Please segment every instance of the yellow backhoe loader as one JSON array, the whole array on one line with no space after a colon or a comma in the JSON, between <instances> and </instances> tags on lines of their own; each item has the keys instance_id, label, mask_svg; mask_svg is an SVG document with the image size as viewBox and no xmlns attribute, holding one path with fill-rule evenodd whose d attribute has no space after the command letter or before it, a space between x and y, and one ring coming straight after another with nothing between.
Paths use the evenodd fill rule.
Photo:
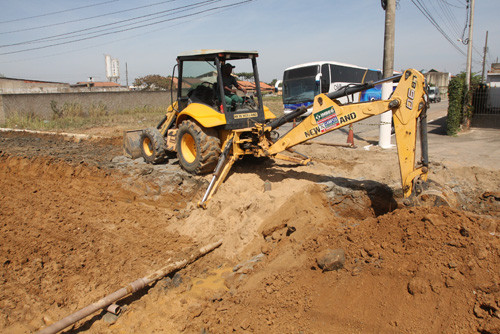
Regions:
<instances>
[{"instance_id":1,"label":"yellow backhoe loader","mask_svg":"<svg viewBox=\"0 0 500 334\"><path fill-rule=\"evenodd\" d=\"M311 161L308 157L296 157L281 153L285 151L293 152L292 147L299 144L340 128L392 109L404 198L408 201L418 202L418 195L422 194L427 180L428 166L426 110L427 104L424 76L416 70L408 69L402 75L379 81L346 87L333 93L315 95L312 114L281 137L275 130L284 124L303 115L308 110L302 107L289 114L278 118L263 105L256 60L258 56L257 52L217 50L201 50L179 55L177 59L177 77L174 70L172 86L177 89L177 97L157 127L126 133L124 147L126 153L135 158L142 155L147 163L159 163L165 161L170 154L176 153L182 168L193 174L214 173L206 192L198 205L204 208L224 180L234 162L246 155L283 159L305 165ZM246 95L240 103L229 103L225 93L222 67L230 61L243 70L246 66L238 63L250 60L255 84L255 97ZM389 100L345 104L341 104L337 99L371 88L385 81L391 81L400 78L399 83ZM421 160L415 161L418 124L420 124Z\"/></svg>"}]
</instances>

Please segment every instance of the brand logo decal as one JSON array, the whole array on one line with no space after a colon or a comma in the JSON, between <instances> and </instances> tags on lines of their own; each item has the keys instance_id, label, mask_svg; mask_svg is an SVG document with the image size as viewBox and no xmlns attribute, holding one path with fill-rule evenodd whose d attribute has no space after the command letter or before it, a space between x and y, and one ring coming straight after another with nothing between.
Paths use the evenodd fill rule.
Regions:
<instances>
[{"instance_id":1,"label":"brand logo decal","mask_svg":"<svg viewBox=\"0 0 500 334\"><path fill-rule=\"evenodd\" d=\"M339 118L341 124L345 123L345 122L353 120L357 118L357 116L355 112L353 112L349 114L344 116L340 117L340 120Z\"/></svg>"},{"instance_id":2,"label":"brand logo decal","mask_svg":"<svg viewBox=\"0 0 500 334\"><path fill-rule=\"evenodd\" d=\"M310 137L315 136L321 133L319 126L318 126L314 128L304 132L304 134L306 138Z\"/></svg>"},{"instance_id":3,"label":"brand logo decal","mask_svg":"<svg viewBox=\"0 0 500 334\"><path fill-rule=\"evenodd\" d=\"M334 108L333 107L329 107L314 114L314 116L316 123L317 123L321 133L323 133L329 130L330 129L334 128L340 124L338 119Z\"/></svg>"}]
</instances>

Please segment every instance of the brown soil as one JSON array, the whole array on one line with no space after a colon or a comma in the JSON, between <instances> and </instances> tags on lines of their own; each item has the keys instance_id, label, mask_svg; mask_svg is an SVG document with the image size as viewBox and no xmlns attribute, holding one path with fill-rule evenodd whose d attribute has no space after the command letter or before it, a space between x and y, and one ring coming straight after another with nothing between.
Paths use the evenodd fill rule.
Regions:
<instances>
[{"instance_id":1,"label":"brown soil","mask_svg":"<svg viewBox=\"0 0 500 334\"><path fill-rule=\"evenodd\" d=\"M0 137L0 281L0 333L32 333L68 315L137 279L163 267L169 260L182 258L198 247L222 238L222 246L186 268L119 302L123 311L118 318L104 311L79 322L66 332L113 333L275 333L500 333L500 208L499 201L500 175L497 170L466 166L452 167L437 163L431 165L431 181L445 186L454 196L452 207L410 208L397 206L399 179L396 154L375 150L369 151L311 145L298 148L315 159L315 166L299 167L278 162L244 160L237 164L205 211L195 207L210 177L193 177L183 172L173 158L167 165L153 166L121 157L120 138L73 142L58 136L2 133ZM340 270L322 271L317 263L328 250L343 250L346 261Z\"/></svg>"}]
</instances>

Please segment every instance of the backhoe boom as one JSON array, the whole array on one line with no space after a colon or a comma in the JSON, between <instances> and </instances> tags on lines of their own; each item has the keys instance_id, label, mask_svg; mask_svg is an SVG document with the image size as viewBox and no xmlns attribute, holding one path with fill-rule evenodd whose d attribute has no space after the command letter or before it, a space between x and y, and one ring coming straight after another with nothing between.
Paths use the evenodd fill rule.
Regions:
<instances>
[{"instance_id":1,"label":"backhoe boom","mask_svg":"<svg viewBox=\"0 0 500 334\"><path fill-rule=\"evenodd\" d=\"M425 96L425 80L422 74L415 70L409 68L403 74L397 87L390 100L377 101L342 105L336 100L330 99L328 95L322 94L315 96L312 113L295 127L273 144L266 151L266 155L273 156L296 145L372 116L378 115L388 110L392 110L404 196L409 197L412 192L412 181L418 177L426 181L427 177L427 148L426 131L422 131L422 151L424 155L424 166L416 168L415 163L417 122L422 112L425 116L426 105Z\"/></svg>"},{"instance_id":2,"label":"backhoe boom","mask_svg":"<svg viewBox=\"0 0 500 334\"><path fill-rule=\"evenodd\" d=\"M206 204L223 181L233 163L243 155L267 156L305 164L311 161L308 157L297 158L284 156L280 152L289 151L294 146L361 120L392 110L396 137L403 192L405 198L409 197L413 192L416 186L427 180L428 169L426 116L425 80L422 74L415 70L409 69L404 72L396 89L389 100L367 102L343 105L332 97L339 97L343 94L357 92L364 88L358 87L343 92L317 95L314 100L312 113L282 137L275 141L271 140L271 132L288 121L293 117L297 117L305 112L304 108L298 109L291 114L271 121L266 124L256 124L252 127L231 131L223 144L224 150L209 187L199 206L206 208ZM421 134L422 156L421 165L417 167L415 158L418 119L421 123ZM366 89L373 87L372 83L363 87Z\"/></svg>"}]
</instances>

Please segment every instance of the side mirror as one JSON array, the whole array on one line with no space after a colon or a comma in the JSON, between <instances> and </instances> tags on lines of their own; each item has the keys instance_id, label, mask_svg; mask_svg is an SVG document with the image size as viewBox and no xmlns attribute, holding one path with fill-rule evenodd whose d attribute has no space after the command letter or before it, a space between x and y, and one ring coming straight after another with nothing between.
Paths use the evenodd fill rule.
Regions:
<instances>
[{"instance_id":1,"label":"side mirror","mask_svg":"<svg viewBox=\"0 0 500 334\"><path fill-rule=\"evenodd\" d=\"M282 80L277 80L275 84L274 90L276 94L279 90L279 86L282 84Z\"/></svg>"},{"instance_id":2,"label":"side mirror","mask_svg":"<svg viewBox=\"0 0 500 334\"><path fill-rule=\"evenodd\" d=\"M322 74L320 73L318 73L315 78L316 85L318 85L319 86L321 82Z\"/></svg>"}]
</instances>

